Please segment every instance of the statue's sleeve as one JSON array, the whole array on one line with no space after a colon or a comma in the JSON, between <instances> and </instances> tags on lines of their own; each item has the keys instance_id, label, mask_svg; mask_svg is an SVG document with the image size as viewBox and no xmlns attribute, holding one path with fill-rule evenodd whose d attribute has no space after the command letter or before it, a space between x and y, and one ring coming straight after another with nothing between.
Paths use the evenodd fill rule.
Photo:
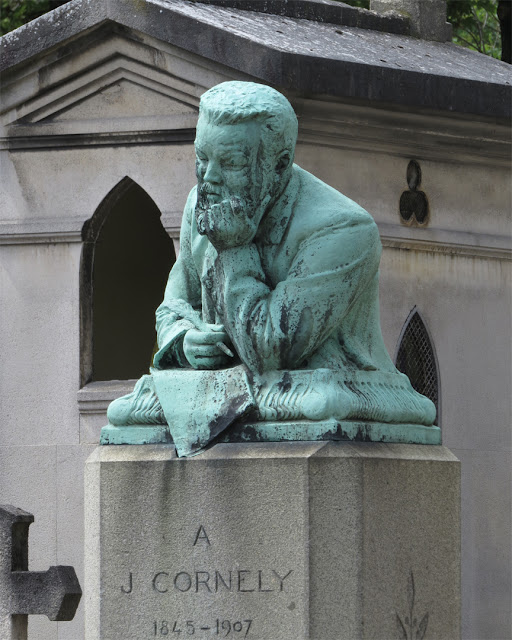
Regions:
<instances>
[{"instance_id":1,"label":"statue's sleeve","mask_svg":"<svg viewBox=\"0 0 512 640\"><path fill-rule=\"evenodd\" d=\"M257 247L253 244L220 252L215 263L215 280L222 283L222 287L213 287L205 280L204 286L210 285L212 296L228 333L241 359L250 370L259 372L275 369L294 369L312 355L333 332L340 329L343 319L357 298L362 293L378 272L381 248L378 230L372 218L366 214L338 224L333 224L309 236L300 243L285 280L272 289L267 283Z\"/></svg>"},{"instance_id":2,"label":"statue's sleeve","mask_svg":"<svg viewBox=\"0 0 512 640\"><path fill-rule=\"evenodd\" d=\"M196 187L189 194L184 211L180 235L180 253L170 273L166 287L163 301L156 311L156 322L157 338L159 349L155 355L153 363L156 368L168 368L189 366L184 356L182 346L184 333L195 326L193 320L194 316L200 317L201 299L201 284L193 261L191 249L191 226L196 197Z\"/></svg>"}]
</instances>

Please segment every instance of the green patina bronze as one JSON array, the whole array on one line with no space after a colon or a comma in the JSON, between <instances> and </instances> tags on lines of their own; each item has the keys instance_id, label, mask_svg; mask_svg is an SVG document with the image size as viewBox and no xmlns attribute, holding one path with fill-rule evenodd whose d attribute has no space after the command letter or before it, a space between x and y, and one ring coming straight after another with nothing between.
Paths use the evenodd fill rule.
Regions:
<instances>
[{"instance_id":1,"label":"green patina bronze","mask_svg":"<svg viewBox=\"0 0 512 640\"><path fill-rule=\"evenodd\" d=\"M227 81L202 95L195 145L197 186L191 191L183 215L179 257L170 274L163 301L155 314L159 347L150 373L138 382L133 393L113 402L108 409L109 425L102 430L101 444L175 442L179 456L196 454L212 441L356 440L440 444L433 403L412 389L408 378L395 369L382 340L378 304L378 274L381 246L378 230L371 216L355 203L293 163L298 121L289 102L278 92L264 85Z\"/></svg>"}]
</instances>

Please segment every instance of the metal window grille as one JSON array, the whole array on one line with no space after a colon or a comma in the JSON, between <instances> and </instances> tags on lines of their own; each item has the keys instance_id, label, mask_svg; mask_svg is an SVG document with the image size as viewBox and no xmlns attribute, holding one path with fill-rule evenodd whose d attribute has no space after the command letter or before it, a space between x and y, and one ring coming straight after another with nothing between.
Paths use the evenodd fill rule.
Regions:
<instances>
[{"instance_id":1,"label":"metal window grille","mask_svg":"<svg viewBox=\"0 0 512 640\"><path fill-rule=\"evenodd\" d=\"M414 389L434 402L439 421L439 382L434 351L426 328L418 312L414 312L410 318L403 332L396 358L396 365L397 369L408 376Z\"/></svg>"}]
</instances>

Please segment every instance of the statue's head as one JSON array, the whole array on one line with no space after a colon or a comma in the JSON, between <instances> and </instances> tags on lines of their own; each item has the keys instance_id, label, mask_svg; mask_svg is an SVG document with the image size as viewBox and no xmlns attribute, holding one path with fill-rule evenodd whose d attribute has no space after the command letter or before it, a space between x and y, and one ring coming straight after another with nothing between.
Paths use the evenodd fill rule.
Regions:
<instances>
[{"instance_id":1,"label":"statue's head","mask_svg":"<svg viewBox=\"0 0 512 640\"><path fill-rule=\"evenodd\" d=\"M199 191L199 199L203 199L203 206L208 206L230 197L237 196L252 209L253 215L260 219L265 212L261 209L281 193L291 174L298 128L296 116L288 100L277 91L267 86L254 83L233 81L220 84L207 91L201 98L196 140L196 169Z\"/></svg>"}]
</instances>

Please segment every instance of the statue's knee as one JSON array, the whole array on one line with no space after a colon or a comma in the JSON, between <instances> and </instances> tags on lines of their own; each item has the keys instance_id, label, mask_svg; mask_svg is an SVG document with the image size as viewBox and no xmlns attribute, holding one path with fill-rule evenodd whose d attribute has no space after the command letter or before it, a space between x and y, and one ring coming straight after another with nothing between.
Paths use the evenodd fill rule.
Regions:
<instances>
[{"instance_id":1,"label":"statue's knee","mask_svg":"<svg viewBox=\"0 0 512 640\"><path fill-rule=\"evenodd\" d=\"M129 399L131 394L119 398L110 403L107 409L107 418L109 423L115 426L120 426L126 424L130 417L132 410L132 404Z\"/></svg>"}]
</instances>

